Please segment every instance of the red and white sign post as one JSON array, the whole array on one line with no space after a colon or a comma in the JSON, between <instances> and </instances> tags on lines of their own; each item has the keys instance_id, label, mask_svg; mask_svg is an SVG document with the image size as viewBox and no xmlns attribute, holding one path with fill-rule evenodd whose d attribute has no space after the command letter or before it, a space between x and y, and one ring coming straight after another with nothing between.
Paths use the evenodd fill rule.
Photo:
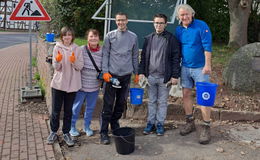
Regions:
<instances>
[{"instance_id":1,"label":"red and white sign post","mask_svg":"<svg viewBox=\"0 0 260 160\"><path fill-rule=\"evenodd\" d=\"M26 97L30 97L30 95L33 95L32 84L32 41L31 32L32 22L30 21L50 21L51 19L50 17L43 7L39 0L21 0L13 12L10 17L10 20L18 20L23 21L21 20L28 21L29 21L29 29L30 53L30 73L29 78L30 76L29 85L29 90L26 91L28 96Z\"/></svg>"}]
</instances>

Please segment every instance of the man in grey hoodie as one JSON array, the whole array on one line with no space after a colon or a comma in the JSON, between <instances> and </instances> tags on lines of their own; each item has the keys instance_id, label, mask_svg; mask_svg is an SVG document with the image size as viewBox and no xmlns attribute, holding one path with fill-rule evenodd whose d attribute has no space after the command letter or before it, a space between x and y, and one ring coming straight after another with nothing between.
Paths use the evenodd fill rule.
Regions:
<instances>
[{"instance_id":1,"label":"man in grey hoodie","mask_svg":"<svg viewBox=\"0 0 260 160\"><path fill-rule=\"evenodd\" d=\"M116 21L117 29L110 32L106 35L104 42L103 50L102 69L103 73L103 78L106 83L104 96L103 101L103 107L101 115L101 123L100 136L102 144L110 144L110 139L108 135L108 129L109 123L112 130L119 128L119 122L118 122L121 117L123 112L126 107L126 96L128 91L131 75L133 72L135 75L135 82L139 81L138 80L138 42L137 35L127 29L128 18L126 14L120 12L115 15ZM121 88L114 88L110 82L112 77L118 79L120 83Z\"/></svg>"}]
</instances>

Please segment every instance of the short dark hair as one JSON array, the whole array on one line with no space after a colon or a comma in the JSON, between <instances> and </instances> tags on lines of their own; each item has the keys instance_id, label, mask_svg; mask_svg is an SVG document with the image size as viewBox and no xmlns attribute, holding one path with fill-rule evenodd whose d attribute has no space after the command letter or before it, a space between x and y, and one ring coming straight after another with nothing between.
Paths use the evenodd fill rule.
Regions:
<instances>
[{"instance_id":1,"label":"short dark hair","mask_svg":"<svg viewBox=\"0 0 260 160\"><path fill-rule=\"evenodd\" d=\"M66 35L69 31L72 35L72 41L71 42L72 44L75 38L75 33L73 29L69 27L65 26L66 27L62 27L60 34L60 38L63 43L63 36L67 36Z\"/></svg>"},{"instance_id":2,"label":"short dark hair","mask_svg":"<svg viewBox=\"0 0 260 160\"><path fill-rule=\"evenodd\" d=\"M100 35L99 31L95 29L90 28L92 29L88 29L85 34L86 38L87 39L90 32L91 32L95 35L99 37Z\"/></svg>"},{"instance_id":3,"label":"short dark hair","mask_svg":"<svg viewBox=\"0 0 260 160\"><path fill-rule=\"evenodd\" d=\"M158 13L160 14L155 14L153 18L153 20L156 18L162 18L166 21L164 22L167 23L167 16L164 14Z\"/></svg>"},{"instance_id":4,"label":"short dark hair","mask_svg":"<svg viewBox=\"0 0 260 160\"><path fill-rule=\"evenodd\" d=\"M122 12L119 12L115 14L115 19L117 15L121 15L122 17L122 15L126 17L126 19L128 19L128 15L126 13Z\"/></svg>"}]
</instances>

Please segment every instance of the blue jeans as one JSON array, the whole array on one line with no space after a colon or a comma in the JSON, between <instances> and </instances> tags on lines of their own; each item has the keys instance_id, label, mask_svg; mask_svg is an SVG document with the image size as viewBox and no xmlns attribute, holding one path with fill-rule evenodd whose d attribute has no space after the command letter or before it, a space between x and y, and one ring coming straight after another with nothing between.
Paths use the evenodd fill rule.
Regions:
<instances>
[{"instance_id":1,"label":"blue jeans","mask_svg":"<svg viewBox=\"0 0 260 160\"><path fill-rule=\"evenodd\" d=\"M157 78L150 76L148 76L148 84L149 82L148 91L148 95L149 99L148 106L148 123L154 124L159 122L160 123L163 125L167 114L167 103L169 92L169 88L167 88L165 83L163 83L164 79L165 78Z\"/></svg>"},{"instance_id":2,"label":"blue jeans","mask_svg":"<svg viewBox=\"0 0 260 160\"><path fill-rule=\"evenodd\" d=\"M194 87L196 82L209 82L209 75L207 74L203 74L202 71L203 68L202 67L200 68L189 68L182 66L181 71L181 84L183 88L190 88L190 89Z\"/></svg>"},{"instance_id":3,"label":"blue jeans","mask_svg":"<svg viewBox=\"0 0 260 160\"><path fill-rule=\"evenodd\" d=\"M75 98L73 105L72 112L73 112L72 114L71 127L75 127L76 126L76 122L78 118L80 110L81 110L82 105L86 98L86 106L84 115L84 119L85 127L90 125L91 124L92 116L94 109L96 105L97 100L99 92L99 90L96 91L92 92L90 92L78 91Z\"/></svg>"}]
</instances>

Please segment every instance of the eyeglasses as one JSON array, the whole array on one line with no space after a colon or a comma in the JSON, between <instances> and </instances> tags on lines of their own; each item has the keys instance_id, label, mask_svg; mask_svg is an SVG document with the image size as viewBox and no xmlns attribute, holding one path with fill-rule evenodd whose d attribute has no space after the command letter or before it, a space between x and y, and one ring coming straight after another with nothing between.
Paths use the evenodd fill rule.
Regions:
<instances>
[{"instance_id":1,"label":"eyeglasses","mask_svg":"<svg viewBox=\"0 0 260 160\"><path fill-rule=\"evenodd\" d=\"M159 25L159 24L162 25L166 23L163 22L154 22L154 24Z\"/></svg>"}]
</instances>

